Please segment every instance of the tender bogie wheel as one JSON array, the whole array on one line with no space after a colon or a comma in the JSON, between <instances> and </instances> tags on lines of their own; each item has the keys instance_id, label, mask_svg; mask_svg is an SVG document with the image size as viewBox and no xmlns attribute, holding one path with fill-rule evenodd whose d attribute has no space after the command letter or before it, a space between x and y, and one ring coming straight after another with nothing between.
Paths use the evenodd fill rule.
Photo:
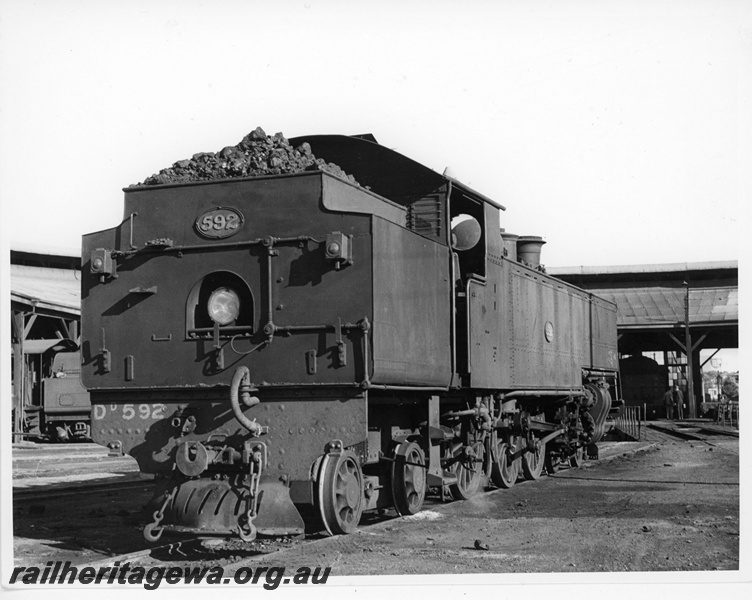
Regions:
<instances>
[{"instance_id":1,"label":"tender bogie wheel","mask_svg":"<svg viewBox=\"0 0 752 600\"><path fill-rule=\"evenodd\" d=\"M522 456L522 470L524 475L527 480L536 480L540 478L543 470L546 452L545 444L541 444L537 439L535 443L536 447L535 451L526 451Z\"/></svg>"},{"instance_id":2,"label":"tender bogie wheel","mask_svg":"<svg viewBox=\"0 0 752 600\"><path fill-rule=\"evenodd\" d=\"M569 457L569 463L571 467L576 468L580 467L583 463L585 458L585 450L583 446L578 446L574 453Z\"/></svg>"},{"instance_id":3,"label":"tender bogie wheel","mask_svg":"<svg viewBox=\"0 0 752 600\"><path fill-rule=\"evenodd\" d=\"M427 484L426 469L420 465L425 465L425 456L419 445L413 442L404 442L395 448L391 477L393 499L395 508L399 515L403 516L416 514L421 510L425 498Z\"/></svg>"},{"instance_id":4,"label":"tender bogie wheel","mask_svg":"<svg viewBox=\"0 0 752 600\"><path fill-rule=\"evenodd\" d=\"M465 446L460 446L455 453L460 454L466 454L453 464L450 469L457 477L457 483L450 485L450 490L454 498L459 499L468 499L477 493L479 489L483 473L483 464L485 453L485 449L482 442L474 442L469 445L469 451L465 453Z\"/></svg>"},{"instance_id":5,"label":"tender bogie wheel","mask_svg":"<svg viewBox=\"0 0 752 600\"><path fill-rule=\"evenodd\" d=\"M519 474L520 465L519 460L513 459L511 455L515 450L506 441L498 440L496 447L496 458L493 462L491 476L492 482L498 487L506 489L511 488L515 483Z\"/></svg>"},{"instance_id":6,"label":"tender bogie wheel","mask_svg":"<svg viewBox=\"0 0 752 600\"><path fill-rule=\"evenodd\" d=\"M327 454L321 462L320 472L318 480L318 506L320 515L327 531L333 535L353 533L358 525L364 508L364 477L357 457L350 451L346 451L339 454Z\"/></svg>"}]
</instances>

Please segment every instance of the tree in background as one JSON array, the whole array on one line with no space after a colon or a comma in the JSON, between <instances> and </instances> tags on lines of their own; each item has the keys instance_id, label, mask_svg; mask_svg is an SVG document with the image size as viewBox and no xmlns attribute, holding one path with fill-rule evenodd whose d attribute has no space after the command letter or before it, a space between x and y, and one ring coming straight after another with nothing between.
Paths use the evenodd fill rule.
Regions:
<instances>
[{"instance_id":1,"label":"tree in background","mask_svg":"<svg viewBox=\"0 0 752 600\"><path fill-rule=\"evenodd\" d=\"M738 380L738 376L728 375L723 380L722 389L724 394L731 400L738 401L739 391Z\"/></svg>"}]
</instances>

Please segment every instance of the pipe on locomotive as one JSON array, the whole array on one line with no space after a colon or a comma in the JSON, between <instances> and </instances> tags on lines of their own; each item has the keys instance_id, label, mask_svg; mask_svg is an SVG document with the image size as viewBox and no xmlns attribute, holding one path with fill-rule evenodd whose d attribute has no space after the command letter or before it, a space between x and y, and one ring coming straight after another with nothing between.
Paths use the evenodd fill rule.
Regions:
<instances>
[{"instance_id":1,"label":"pipe on locomotive","mask_svg":"<svg viewBox=\"0 0 752 600\"><path fill-rule=\"evenodd\" d=\"M233 376L230 389L230 400L233 413L238 422L247 429L255 437L265 433L266 428L245 416L240 406L239 397L242 398L243 404L248 408L260 403L259 397L249 395L251 391L257 391L250 382L250 372L248 368L244 366L239 366L236 370Z\"/></svg>"},{"instance_id":2,"label":"pipe on locomotive","mask_svg":"<svg viewBox=\"0 0 752 600\"><path fill-rule=\"evenodd\" d=\"M504 398L526 397L549 396L562 396L562 397L574 395L580 395L582 394L575 389L570 390L522 390L514 391L503 394Z\"/></svg>"}]
</instances>

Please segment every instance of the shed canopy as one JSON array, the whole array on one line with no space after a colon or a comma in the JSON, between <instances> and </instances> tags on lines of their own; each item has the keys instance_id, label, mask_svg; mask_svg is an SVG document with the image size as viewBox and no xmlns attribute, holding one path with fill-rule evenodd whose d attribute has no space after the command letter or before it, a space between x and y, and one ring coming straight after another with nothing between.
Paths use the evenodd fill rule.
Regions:
<instances>
[{"instance_id":1,"label":"shed canopy","mask_svg":"<svg viewBox=\"0 0 752 600\"><path fill-rule=\"evenodd\" d=\"M72 317L80 317L80 273L72 269L61 269L18 265L12 264L10 270L11 300L30 307L39 312L49 311L68 314Z\"/></svg>"},{"instance_id":2,"label":"shed canopy","mask_svg":"<svg viewBox=\"0 0 752 600\"><path fill-rule=\"evenodd\" d=\"M685 288L667 287L638 287L632 288L609 289L605 288L596 290L598 295L617 304L617 323L620 328L639 328L643 329L672 327L684 323L686 292ZM734 324L738 323L738 287L720 287L689 289L689 321L692 326Z\"/></svg>"}]
</instances>

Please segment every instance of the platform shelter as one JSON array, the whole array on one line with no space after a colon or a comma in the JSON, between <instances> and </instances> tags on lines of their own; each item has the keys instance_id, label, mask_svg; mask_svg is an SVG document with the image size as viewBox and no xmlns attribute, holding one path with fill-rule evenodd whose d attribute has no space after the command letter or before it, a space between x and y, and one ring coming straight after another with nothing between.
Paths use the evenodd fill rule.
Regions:
<instances>
[{"instance_id":1,"label":"platform shelter","mask_svg":"<svg viewBox=\"0 0 752 600\"><path fill-rule=\"evenodd\" d=\"M74 350L78 348L80 316L80 271L81 259L72 252L42 248L11 249L10 263L13 407L13 438L16 442L32 431L38 432L38 415L42 401L42 382L48 361L55 349Z\"/></svg>"},{"instance_id":2,"label":"platform shelter","mask_svg":"<svg viewBox=\"0 0 752 600\"><path fill-rule=\"evenodd\" d=\"M651 352L664 352L665 364L673 368L668 373L678 373L663 383L664 392L674 381L683 389L690 419L698 416L702 386L702 367L721 349L738 348L738 261L718 261L714 262L682 263L597 267L549 268L549 273L568 282L593 292L616 303L618 310L617 315L618 345L620 357L638 355ZM701 350L712 350L711 354L700 362Z\"/></svg>"}]
</instances>

